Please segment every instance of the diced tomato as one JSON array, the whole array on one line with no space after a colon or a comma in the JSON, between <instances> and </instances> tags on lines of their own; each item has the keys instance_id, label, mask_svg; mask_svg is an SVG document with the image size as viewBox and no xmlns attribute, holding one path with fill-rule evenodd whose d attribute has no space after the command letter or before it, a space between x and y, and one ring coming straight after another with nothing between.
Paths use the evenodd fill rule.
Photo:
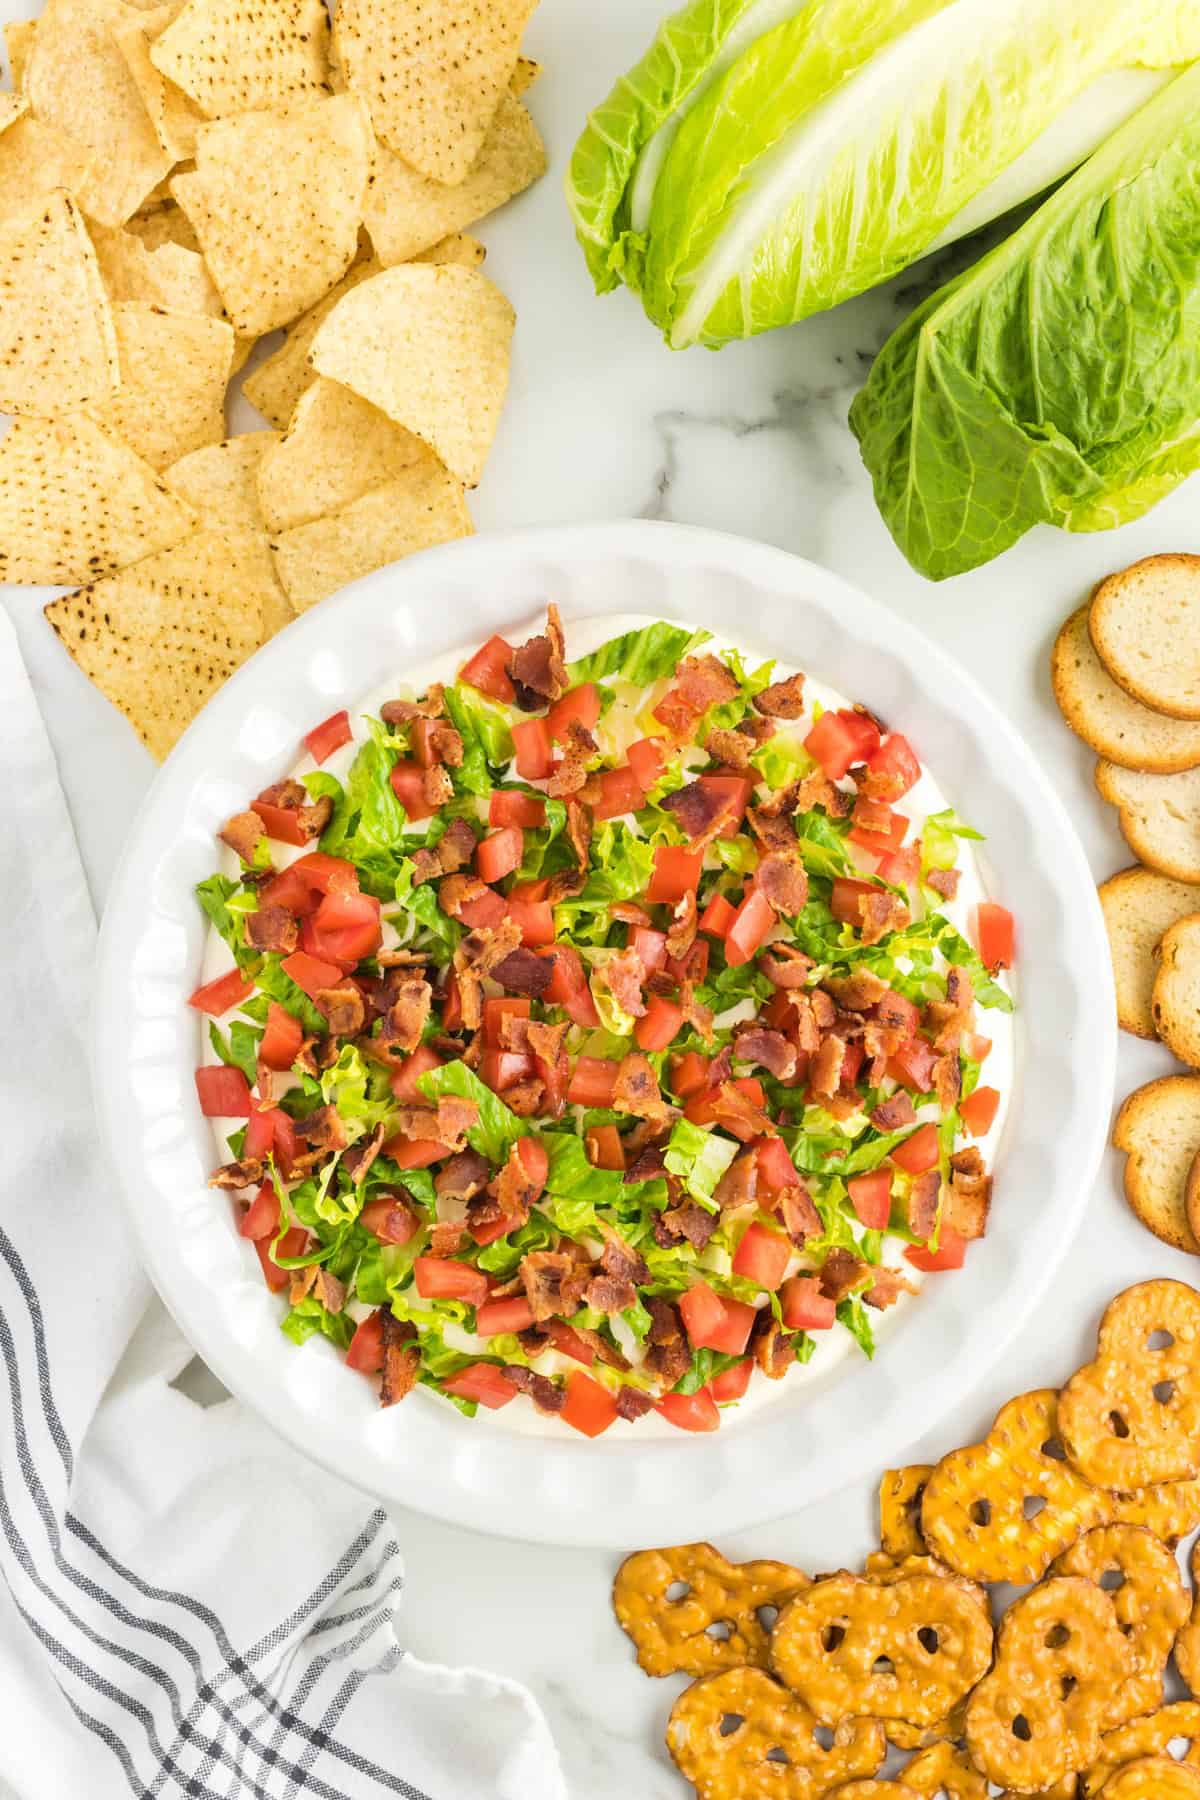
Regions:
<instances>
[{"instance_id":1,"label":"diced tomato","mask_svg":"<svg viewBox=\"0 0 1200 1800\"><path fill-rule=\"evenodd\" d=\"M540 717L521 721L512 728L517 773L527 780L544 780L551 774L554 764L550 735L546 720Z\"/></svg>"},{"instance_id":2,"label":"diced tomato","mask_svg":"<svg viewBox=\"0 0 1200 1800\"><path fill-rule=\"evenodd\" d=\"M542 1116L560 1117L565 1109L567 1088L570 1077L570 1061L563 1052L553 1065L542 1058L535 1058L536 1072L544 1087L543 1101L539 1110Z\"/></svg>"},{"instance_id":3,"label":"diced tomato","mask_svg":"<svg viewBox=\"0 0 1200 1800\"><path fill-rule=\"evenodd\" d=\"M250 1115L245 1132L242 1154L247 1159L263 1160L273 1148L275 1132L271 1109L255 1109Z\"/></svg>"},{"instance_id":4,"label":"diced tomato","mask_svg":"<svg viewBox=\"0 0 1200 1800\"><path fill-rule=\"evenodd\" d=\"M587 1367L593 1366L596 1359L595 1350L566 1322L559 1320L550 1320L544 1328L554 1349Z\"/></svg>"},{"instance_id":5,"label":"diced tomato","mask_svg":"<svg viewBox=\"0 0 1200 1800\"><path fill-rule=\"evenodd\" d=\"M654 738L645 738L636 741L629 746L626 754L628 763L641 789L648 792L655 784L661 775L665 766L666 756L662 740Z\"/></svg>"},{"instance_id":6,"label":"diced tomato","mask_svg":"<svg viewBox=\"0 0 1200 1800\"><path fill-rule=\"evenodd\" d=\"M251 808L257 815L268 837L276 841L300 847L309 840L299 820L298 810L282 807L261 798L257 798L251 802Z\"/></svg>"},{"instance_id":7,"label":"diced tomato","mask_svg":"<svg viewBox=\"0 0 1200 1800\"><path fill-rule=\"evenodd\" d=\"M631 931L629 942L646 972L661 970L665 966L667 959L667 947L666 934L652 928L638 926Z\"/></svg>"},{"instance_id":8,"label":"diced tomato","mask_svg":"<svg viewBox=\"0 0 1200 1800\"><path fill-rule=\"evenodd\" d=\"M902 888L910 888L916 884L920 875L920 852L915 846L890 853L880 858L876 871L880 879L892 886Z\"/></svg>"},{"instance_id":9,"label":"diced tomato","mask_svg":"<svg viewBox=\"0 0 1200 1800\"><path fill-rule=\"evenodd\" d=\"M397 1194L383 1194L366 1204L359 1215L361 1224L383 1244L404 1245L421 1229L421 1222L412 1207Z\"/></svg>"},{"instance_id":10,"label":"diced tomato","mask_svg":"<svg viewBox=\"0 0 1200 1800\"><path fill-rule=\"evenodd\" d=\"M432 817L435 811L426 798L424 786L424 773L417 762L399 761L391 770L390 781L393 791L403 807L408 823L418 823Z\"/></svg>"},{"instance_id":11,"label":"diced tomato","mask_svg":"<svg viewBox=\"0 0 1200 1800\"><path fill-rule=\"evenodd\" d=\"M840 1078L841 1085L848 1088L855 1084L865 1059L865 1046L860 1042L849 1042L844 1053Z\"/></svg>"},{"instance_id":12,"label":"diced tomato","mask_svg":"<svg viewBox=\"0 0 1200 1800\"><path fill-rule=\"evenodd\" d=\"M424 770L434 766L440 761L436 736L441 722L436 719L419 718L413 722L411 729L411 741L414 758Z\"/></svg>"},{"instance_id":13,"label":"diced tomato","mask_svg":"<svg viewBox=\"0 0 1200 1800\"><path fill-rule=\"evenodd\" d=\"M673 1092L682 1099L686 1099L707 1089L711 1060L693 1050L670 1058L669 1084Z\"/></svg>"},{"instance_id":14,"label":"diced tomato","mask_svg":"<svg viewBox=\"0 0 1200 1800\"><path fill-rule=\"evenodd\" d=\"M918 1175L935 1167L938 1163L940 1151L937 1129L931 1122L920 1126L891 1153L891 1159L900 1169L911 1175Z\"/></svg>"},{"instance_id":15,"label":"diced tomato","mask_svg":"<svg viewBox=\"0 0 1200 1800\"><path fill-rule=\"evenodd\" d=\"M539 796L511 790L493 790L489 800L488 822L492 827L530 829L544 827L546 815L545 801Z\"/></svg>"},{"instance_id":16,"label":"diced tomato","mask_svg":"<svg viewBox=\"0 0 1200 1800\"><path fill-rule=\"evenodd\" d=\"M567 1378L565 1402L558 1415L567 1424L589 1438L598 1437L612 1425L618 1416L615 1400L608 1390L582 1371L573 1371Z\"/></svg>"},{"instance_id":17,"label":"diced tomato","mask_svg":"<svg viewBox=\"0 0 1200 1800\"><path fill-rule=\"evenodd\" d=\"M756 1222L750 1225L741 1238L732 1265L734 1273L745 1277L764 1289L775 1291L783 1280L792 1252L790 1241L780 1233Z\"/></svg>"},{"instance_id":18,"label":"diced tomato","mask_svg":"<svg viewBox=\"0 0 1200 1800\"><path fill-rule=\"evenodd\" d=\"M824 712L805 739L805 748L821 766L826 776L833 781L841 780L853 765L867 761L880 745L880 731L869 718L850 709Z\"/></svg>"},{"instance_id":19,"label":"diced tomato","mask_svg":"<svg viewBox=\"0 0 1200 1800\"><path fill-rule=\"evenodd\" d=\"M274 1292L279 1292L288 1286L292 1278L292 1271L279 1266L272 1257L273 1238L269 1237L253 1241L268 1287ZM304 1254L308 1243L308 1233L301 1228L295 1227L286 1232L278 1245L278 1256L286 1258L291 1258Z\"/></svg>"},{"instance_id":20,"label":"diced tomato","mask_svg":"<svg viewBox=\"0 0 1200 1800\"><path fill-rule=\"evenodd\" d=\"M352 966L363 958L373 955L382 943L381 903L371 896L358 893L349 894L331 890L323 899L311 922L329 959Z\"/></svg>"},{"instance_id":21,"label":"diced tomato","mask_svg":"<svg viewBox=\"0 0 1200 1800\"><path fill-rule=\"evenodd\" d=\"M712 896L700 916L698 930L720 939L725 938L737 915L737 908L721 894L717 893Z\"/></svg>"},{"instance_id":22,"label":"diced tomato","mask_svg":"<svg viewBox=\"0 0 1200 1800\"><path fill-rule=\"evenodd\" d=\"M984 964L992 974L1012 966L1015 958L1015 920L1009 910L993 902L983 902L972 909L970 921L972 938Z\"/></svg>"},{"instance_id":23,"label":"diced tomato","mask_svg":"<svg viewBox=\"0 0 1200 1800\"><path fill-rule=\"evenodd\" d=\"M781 1137L761 1137L756 1144L756 1154L758 1178L764 1189L771 1194L777 1194L798 1184L799 1177Z\"/></svg>"},{"instance_id":24,"label":"diced tomato","mask_svg":"<svg viewBox=\"0 0 1200 1800\"><path fill-rule=\"evenodd\" d=\"M810 1331L830 1329L836 1322L836 1303L821 1292L819 1279L814 1276L792 1276L783 1285L780 1294L784 1325L791 1331L803 1330Z\"/></svg>"},{"instance_id":25,"label":"diced tomato","mask_svg":"<svg viewBox=\"0 0 1200 1800\"><path fill-rule=\"evenodd\" d=\"M483 1247L507 1235L512 1228L514 1221L506 1215L501 1215L498 1219L470 1227L470 1235L476 1246Z\"/></svg>"},{"instance_id":26,"label":"diced tomato","mask_svg":"<svg viewBox=\"0 0 1200 1800\"><path fill-rule=\"evenodd\" d=\"M683 1011L679 1005L660 995L651 995L647 997L645 1014L637 1020L634 1030L634 1038L640 1048L649 1053L659 1052L667 1048L678 1034L683 1024Z\"/></svg>"},{"instance_id":27,"label":"diced tomato","mask_svg":"<svg viewBox=\"0 0 1200 1800\"><path fill-rule=\"evenodd\" d=\"M259 907L279 906L299 917L311 914L317 909L321 890L310 881L300 866L304 858L277 874L259 890Z\"/></svg>"},{"instance_id":28,"label":"diced tomato","mask_svg":"<svg viewBox=\"0 0 1200 1800\"><path fill-rule=\"evenodd\" d=\"M345 1359L347 1366L367 1374L379 1373L383 1367L382 1310L377 1310L358 1324L347 1350Z\"/></svg>"},{"instance_id":29,"label":"diced tomato","mask_svg":"<svg viewBox=\"0 0 1200 1800\"><path fill-rule=\"evenodd\" d=\"M983 1086L975 1089L973 1093L960 1103L959 1112L966 1130L974 1137L983 1137L990 1131L998 1112L1001 1097L999 1091L992 1087Z\"/></svg>"},{"instance_id":30,"label":"diced tomato","mask_svg":"<svg viewBox=\"0 0 1200 1800\"><path fill-rule=\"evenodd\" d=\"M500 636L494 634L459 670L459 679L493 699L510 705L515 699L515 689L506 669L513 656L513 648Z\"/></svg>"},{"instance_id":31,"label":"diced tomato","mask_svg":"<svg viewBox=\"0 0 1200 1800\"><path fill-rule=\"evenodd\" d=\"M333 752L351 740L352 734L347 711L343 710L329 717L304 736L303 741L315 763L323 764Z\"/></svg>"},{"instance_id":32,"label":"diced tomato","mask_svg":"<svg viewBox=\"0 0 1200 1800\"><path fill-rule=\"evenodd\" d=\"M616 1127L612 1124L593 1127L587 1131L585 1139L586 1154L594 1167L614 1171L625 1171L626 1160L621 1136Z\"/></svg>"},{"instance_id":33,"label":"diced tomato","mask_svg":"<svg viewBox=\"0 0 1200 1800\"><path fill-rule=\"evenodd\" d=\"M382 1152L403 1169L427 1168L446 1158L450 1153L445 1145L434 1140L411 1139L395 1136L384 1143Z\"/></svg>"},{"instance_id":34,"label":"diced tomato","mask_svg":"<svg viewBox=\"0 0 1200 1800\"><path fill-rule=\"evenodd\" d=\"M903 815L895 812L883 802L860 798L853 809L852 818L854 827L849 834L849 840L879 857L901 849L912 821Z\"/></svg>"},{"instance_id":35,"label":"diced tomato","mask_svg":"<svg viewBox=\"0 0 1200 1800\"><path fill-rule=\"evenodd\" d=\"M270 1180L262 1182L254 1199L239 1221L238 1228L241 1235L249 1239L256 1240L275 1235L278 1230L280 1219L280 1203L273 1184Z\"/></svg>"},{"instance_id":36,"label":"diced tomato","mask_svg":"<svg viewBox=\"0 0 1200 1800\"><path fill-rule=\"evenodd\" d=\"M268 1008L267 1021L258 1051L259 1060L268 1068L277 1071L285 1071L290 1069L302 1045L304 1034L302 1024L276 1002L270 1001Z\"/></svg>"},{"instance_id":37,"label":"diced tomato","mask_svg":"<svg viewBox=\"0 0 1200 1800\"><path fill-rule=\"evenodd\" d=\"M477 1362L442 1380L442 1391L464 1400L473 1401L492 1410L500 1409L516 1397L517 1390L496 1364Z\"/></svg>"},{"instance_id":38,"label":"diced tomato","mask_svg":"<svg viewBox=\"0 0 1200 1800\"><path fill-rule=\"evenodd\" d=\"M754 785L752 777L734 772L717 771L697 777L697 785L731 803L729 822L722 831L721 836L731 836L735 834L745 813Z\"/></svg>"},{"instance_id":39,"label":"diced tomato","mask_svg":"<svg viewBox=\"0 0 1200 1800\"><path fill-rule=\"evenodd\" d=\"M644 803L644 791L633 771L627 764L613 769L601 771L598 778L599 796L593 807L593 818L598 822L622 816L640 809Z\"/></svg>"},{"instance_id":40,"label":"diced tomato","mask_svg":"<svg viewBox=\"0 0 1200 1800\"><path fill-rule=\"evenodd\" d=\"M487 1278L482 1271L451 1259L429 1256L417 1256L413 1263L414 1279L417 1291L423 1298L441 1298L460 1299L477 1308L486 1301L488 1292Z\"/></svg>"},{"instance_id":41,"label":"diced tomato","mask_svg":"<svg viewBox=\"0 0 1200 1800\"><path fill-rule=\"evenodd\" d=\"M866 1229L883 1230L888 1226L891 1203L891 1175L885 1168L849 1179L847 1186L852 1205L859 1220Z\"/></svg>"},{"instance_id":42,"label":"diced tomato","mask_svg":"<svg viewBox=\"0 0 1200 1800\"><path fill-rule=\"evenodd\" d=\"M421 1104L425 1098L417 1084L420 1076L442 1066L442 1059L430 1046L422 1044L411 1054L396 1065L390 1076L391 1091L400 1102Z\"/></svg>"},{"instance_id":43,"label":"diced tomato","mask_svg":"<svg viewBox=\"0 0 1200 1800\"><path fill-rule=\"evenodd\" d=\"M502 1042L504 1018L509 1017L530 1018L532 1003L528 997L511 996L487 997L483 1003L483 1030L485 1044L499 1046Z\"/></svg>"},{"instance_id":44,"label":"diced tomato","mask_svg":"<svg viewBox=\"0 0 1200 1800\"><path fill-rule=\"evenodd\" d=\"M619 1066L616 1061L585 1056L576 1058L567 1092L569 1103L587 1108L611 1107Z\"/></svg>"},{"instance_id":45,"label":"diced tomato","mask_svg":"<svg viewBox=\"0 0 1200 1800\"><path fill-rule=\"evenodd\" d=\"M655 849L653 873L644 898L651 904L663 903L675 905L690 891L694 891L699 882L703 860L703 850L692 851L682 847L660 845Z\"/></svg>"},{"instance_id":46,"label":"diced tomato","mask_svg":"<svg viewBox=\"0 0 1200 1800\"><path fill-rule=\"evenodd\" d=\"M986 1060L993 1046L992 1040L977 1034L966 1034L962 1041L962 1051L971 1060L981 1064Z\"/></svg>"},{"instance_id":47,"label":"diced tomato","mask_svg":"<svg viewBox=\"0 0 1200 1800\"><path fill-rule=\"evenodd\" d=\"M861 900L867 895L881 891L871 883L838 876L833 882L830 901L831 910L835 919L858 927L862 926Z\"/></svg>"},{"instance_id":48,"label":"diced tomato","mask_svg":"<svg viewBox=\"0 0 1200 1800\"><path fill-rule=\"evenodd\" d=\"M236 967L223 975L197 988L189 997L188 1005L215 1018L244 1003L253 991L254 983L244 978Z\"/></svg>"},{"instance_id":49,"label":"diced tomato","mask_svg":"<svg viewBox=\"0 0 1200 1800\"><path fill-rule=\"evenodd\" d=\"M739 1355L745 1350L756 1316L756 1309L748 1303L723 1298L702 1281L687 1289L678 1303L690 1342L694 1348L708 1347L726 1354Z\"/></svg>"},{"instance_id":50,"label":"diced tomato","mask_svg":"<svg viewBox=\"0 0 1200 1800\"><path fill-rule=\"evenodd\" d=\"M907 1260L915 1267L924 1272L937 1272L955 1270L963 1266L967 1247L966 1240L946 1222L942 1222L939 1232L939 1248L935 1251L913 1245L907 1247L904 1254Z\"/></svg>"},{"instance_id":51,"label":"diced tomato","mask_svg":"<svg viewBox=\"0 0 1200 1800\"><path fill-rule=\"evenodd\" d=\"M680 985L686 978L697 985L703 982L707 974L710 950L709 944L702 940L696 940L681 958L668 957L664 971Z\"/></svg>"},{"instance_id":52,"label":"diced tomato","mask_svg":"<svg viewBox=\"0 0 1200 1800\"><path fill-rule=\"evenodd\" d=\"M557 742L566 742L569 723L576 722L590 733L599 720L601 708L600 692L596 684L588 682L569 690L548 709L547 724L552 739Z\"/></svg>"},{"instance_id":53,"label":"diced tomato","mask_svg":"<svg viewBox=\"0 0 1200 1800\"><path fill-rule=\"evenodd\" d=\"M290 979L311 999L320 991L338 986L344 978L344 971L340 966L318 959L301 949L284 958L281 966Z\"/></svg>"},{"instance_id":54,"label":"diced tomato","mask_svg":"<svg viewBox=\"0 0 1200 1800\"><path fill-rule=\"evenodd\" d=\"M692 1432L706 1432L718 1429L720 1425L720 1414L713 1396L707 1386L690 1395L668 1392L656 1402L655 1410L677 1428Z\"/></svg>"},{"instance_id":55,"label":"diced tomato","mask_svg":"<svg viewBox=\"0 0 1200 1800\"><path fill-rule=\"evenodd\" d=\"M752 889L739 906L725 936L725 957L730 966L741 966L749 962L764 942L775 923L775 913L765 895L757 889Z\"/></svg>"},{"instance_id":56,"label":"diced tomato","mask_svg":"<svg viewBox=\"0 0 1200 1800\"><path fill-rule=\"evenodd\" d=\"M527 1134L517 1141L517 1155L532 1190L531 1198L535 1203L544 1189L549 1171L549 1154L541 1138Z\"/></svg>"},{"instance_id":57,"label":"diced tomato","mask_svg":"<svg viewBox=\"0 0 1200 1800\"><path fill-rule=\"evenodd\" d=\"M517 1333L529 1329L534 1321L533 1311L527 1299L522 1294L501 1300L478 1304L475 1325L476 1335L484 1338L502 1334Z\"/></svg>"},{"instance_id":58,"label":"diced tomato","mask_svg":"<svg viewBox=\"0 0 1200 1800\"><path fill-rule=\"evenodd\" d=\"M511 891L507 897L507 913L519 927L524 945L534 949L553 944L555 936L553 905L545 899L534 900L518 897L515 891ZM541 883L526 883L522 887L547 886Z\"/></svg>"},{"instance_id":59,"label":"diced tomato","mask_svg":"<svg viewBox=\"0 0 1200 1800\"><path fill-rule=\"evenodd\" d=\"M505 827L490 834L477 844L475 854L475 869L481 880L489 884L497 883L518 868L524 853L524 833L518 827Z\"/></svg>"},{"instance_id":60,"label":"diced tomato","mask_svg":"<svg viewBox=\"0 0 1200 1800\"><path fill-rule=\"evenodd\" d=\"M702 1126L709 1126L717 1123L718 1113L714 1092L706 1086L691 1095L687 1100L684 1109L684 1116L692 1123Z\"/></svg>"},{"instance_id":61,"label":"diced tomato","mask_svg":"<svg viewBox=\"0 0 1200 1800\"><path fill-rule=\"evenodd\" d=\"M742 1398L747 1390L754 1367L752 1358L745 1358L722 1371L708 1383L708 1390L719 1405L728 1404Z\"/></svg>"},{"instance_id":62,"label":"diced tomato","mask_svg":"<svg viewBox=\"0 0 1200 1800\"><path fill-rule=\"evenodd\" d=\"M927 1093L932 1091L933 1070L938 1055L924 1038L914 1037L890 1058L887 1066L889 1074L902 1085L917 1093Z\"/></svg>"},{"instance_id":63,"label":"diced tomato","mask_svg":"<svg viewBox=\"0 0 1200 1800\"><path fill-rule=\"evenodd\" d=\"M867 757L867 768L873 779L873 784L884 788L883 797L892 802L901 798L915 786L921 775L920 763L906 738L901 733L891 733L881 747Z\"/></svg>"},{"instance_id":64,"label":"diced tomato","mask_svg":"<svg viewBox=\"0 0 1200 1800\"><path fill-rule=\"evenodd\" d=\"M504 897L491 888L485 892L462 903L459 912L460 919L470 930L495 928L506 917L508 908Z\"/></svg>"},{"instance_id":65,"label":"diced tomato","mask_svg":"<svg viewBox=\"0 0 1200 1800\"><path fill-rule=\"evenodd\" d=\"M588 984L579 952L572 945L557 944L546 953L552 964L552 977L543 997L547 1002L564 1008L574 1023L586 1028L595 1028L600 1022Z\"/></svg>"},{"instance_id":66,"label":"diced tomato","mask_svg":"<svg viewBox=\"0 0 1200 1800\"><path fill-rule=\"evenodd\" d=\"M359 885L357 868L350 861L319 851L311 851L294 861L278 879L290 873L302 877L313 888L325 894L336 892L357 893Z\"/></svg>"},{"instance_id":67,"label":"diced tomato","mask_svg":"<svg viewBox=\"0 0 1200 1800\"><path fill-rule=\"evenodd\" d=\"M700 715L697 709L678 688L671 688L653 709L653 717L663 724L672 735L679 737L690 735L693 726Z\"/></svg>"},{"instance_id":68,"label":"diced tomato","mask_svg":"<svg viewBox=\"0 0 1200 1800\"><path fill-rule=\"evenodd\" d=\"M207 1117L251 1118L252 1104L249 1085L244 1074L240 1069L223 1065L196 1068L195 1083L202 1114Z\"/></svg>"}]
</instances>

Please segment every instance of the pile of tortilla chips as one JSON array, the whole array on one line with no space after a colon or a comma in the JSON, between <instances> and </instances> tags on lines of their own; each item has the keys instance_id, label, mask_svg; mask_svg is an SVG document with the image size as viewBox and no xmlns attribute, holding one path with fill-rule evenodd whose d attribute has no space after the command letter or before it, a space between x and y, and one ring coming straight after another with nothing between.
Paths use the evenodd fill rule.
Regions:
<instances>
[{"instance_id":1,"label":"pile of tortilla chips","mask_svg":"<svg viewBox=\"0 0 1200 1800\"><path fill-rule=\"evenodd\" d=\"M48 0L40 16L4 27L14 91L0 95L0 410L13 416L0 442L0 581L85 585L45 608L67 649L160 758L219 684L277 629L346 583L405 554L471 533L464 493L481 479L507 386L513 309L480 269L484 248L463 231L544 173L545 149L521 97L540 71L518 51L535 0L339 0L332 24L324 0ZM226 409L233 379L270 427L227 438Z\"/></svg>"}]
</instances>

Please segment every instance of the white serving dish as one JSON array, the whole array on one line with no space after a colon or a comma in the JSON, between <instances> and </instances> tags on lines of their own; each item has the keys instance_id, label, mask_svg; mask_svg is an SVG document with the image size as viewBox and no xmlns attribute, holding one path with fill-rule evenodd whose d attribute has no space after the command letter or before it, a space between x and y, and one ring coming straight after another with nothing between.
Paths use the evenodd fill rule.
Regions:
<instances>
[{"instance_id":1,"label":"white serving dish","mask_svg":"<svg viewBox=\"0 0 1200 1800\"><path fill-rule=\"evenodd\" d=\"M897 1461L996 1361L1042 1299L1079 1226L1107 1133L1117 1034L1107 946L1092 879L1070 822L1032 754L974 681L908 624L829 573L780 551L725 535L664 524L630 522L476 537L384 569L299 619L240 671L202 712L163 768L137 820L111 892L101 935L94 1037L95 1088L102 1130L150 1276L185 1334L222 1380L304 1452L376 1495L483 1531L553 1543L616 1547L693 1540L790 1512ZM802 1384L708 1436L587 1441L570 1434L520 1435L483 1411L472 1421L423 1392L389 1411L322 1339L298 1349L279 1332L280 1302L265 1289L252 1247L237 1235L226 1197L207 1187L213 1140L194 1098L197 1017L184 1004L198 977L206 929L191 890L214 866L214 835L222 821L293 763L301 736L316 721L443 651L472 647L553 599L570 619L632 610L703 624L793 663L865 703L910 738L952 801L987 838L983 860L1020 930L1016 1088L999 1156L992 1225L960 1273L932 1280L887 1333L878 1360L840 1359L825 1379Z\"/></svg>"}]
</instances>

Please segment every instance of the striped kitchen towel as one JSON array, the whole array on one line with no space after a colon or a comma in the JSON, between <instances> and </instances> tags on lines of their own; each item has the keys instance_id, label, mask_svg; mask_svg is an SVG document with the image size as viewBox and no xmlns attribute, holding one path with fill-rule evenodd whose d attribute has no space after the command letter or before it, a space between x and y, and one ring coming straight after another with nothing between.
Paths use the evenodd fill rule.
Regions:
<instances>
[{"instance_id":1,"label":"striped kitchen towel","mask_svg":"<svg viewBox=\"0 0 1200 1800\"><path fill-rule=\"evenodd\" d=\"M170 1385L190 1354L144 1282L96 1147L85 1046L95 924L51 749L7 618L0 612L0 1078L5 1140L0 1193L0 1793L25 1799L290 1800L296 1795L328 1800L565 1800L566 1789L544 1720L528 1692L509 1680L419 1663L404 1648L401 1548L387 1514L292 1452L231 1400L204 1410Z\"/></svg>"}]
</instances>

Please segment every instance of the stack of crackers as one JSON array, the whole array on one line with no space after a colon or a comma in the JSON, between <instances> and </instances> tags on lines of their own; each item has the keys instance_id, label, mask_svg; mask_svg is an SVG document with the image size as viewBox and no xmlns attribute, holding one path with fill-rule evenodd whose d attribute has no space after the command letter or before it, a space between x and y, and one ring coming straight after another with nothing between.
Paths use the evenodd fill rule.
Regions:
<instances>
[{"instance_id":1,"label":"stack of crackers","mask_svg":"<svg viewBox=\"0 0 1200 1800\"><path fill-rule=\"evenodd\" d=\"M479 268L485 251L463 231L543 173L546 152L521 95L539 71L519 51L532 0L341 0L332 23L323 0L48 0L40 17L5 27L15 91L0 96L0 409L13 419L0 444L0 580L85 585L46 611L78 663L131 720L153 753L162 757L214 688L282 625L347 582L403 555L471 532L464 492L479 482L507 389L513 309ZM249 359L241 389L270 428L226 438L226 398Z\"/></svg>"},{"instance_id":2,"label":"stack of crackers","mask_svg":"<svg viewBox=\"0 0 1200 1800\"><path fill-rule=\"evenodd\" d=\"M1136 1036L1160 1040L1188 1068L1200 1071L1200 556L1155 556L1101 582L1089 604L1068 618L1053 647L1052 672L1055 695L1068 724L1099 755L1095 781L1101 795L1117 808L1121 831L1139 861L1102 884L1099 891L1111 945L1120 1026ZM1200 1075L1167 1075L1130 1096L1118 1117L1113 1140L1127 1155L1125 1190L1136 1215L1162 1240L1182 1250L1200 1254Z\"/></svg>"},{"instance_id":3,"label":"stack of crackers","mask_svg":"<svg viewBox=\"0 0 1200 1800\"><path fill-rule=\"evenodd\" d=\"M636 1553L617 1572L613 1606L648 1675L693 1677L671 1709L666 1735L669 1754L703 1800L822 1800L988 1799L991 1794L1047 1796L1055 1800L1200 1800L1200 1600L1184 1586L1175 1547L1200 1524L1200 1294L1181 1283L1157 1280L1127 1290L1104 1313L1095 1358L1062 1387L1021 1395L1003 1407L986 1439L932 1464L889 1470L880 1486L880 1546L860 1572L811 1577L783 1562L730 1563L707 1543Z\"/></svg>"}]
</instances>

